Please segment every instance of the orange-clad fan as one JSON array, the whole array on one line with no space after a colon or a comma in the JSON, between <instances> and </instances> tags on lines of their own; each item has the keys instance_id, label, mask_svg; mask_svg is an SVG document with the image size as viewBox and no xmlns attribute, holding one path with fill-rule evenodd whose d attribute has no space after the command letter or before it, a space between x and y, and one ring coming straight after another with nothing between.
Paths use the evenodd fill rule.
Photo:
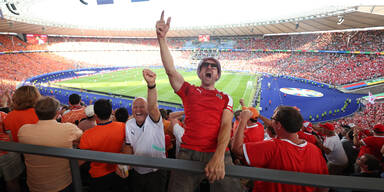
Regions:
<instances>
[{"instance_id":1,"label":"orange-clad fan","mask_svg":"<svg viewBox=\"0 0 384 192\"><path fill-rule=\"evenodd\" d=\"M111 103L107 100L103 99L98 99L94 104L94 111L96 118L97 126L90 129L86 130L81 138L79 146L80 149L84 149L97 151L108 152L120 153L122 146L124 142L125 132L124 130L125 124L121 122L115 122L111 121L112 107ZM89 172L92 178L90 185L90 191L109 191L107 190L117 191L121 190L121 178L115 173L116 169L116 164L105 163L95 162L91 162Z\"/></svg>"},{"instance_id":2,"label":"orange-clad fan","mask_svg":"<svg viewBox=\"0 0 384 192\"><path fill-rule=\"evenodd\" d=\"M40 97L40 94L36 87L30 86L22 86L16 90L12 97L13 108L14 110L9 113L4 121L4 126L5 130L10 130L12 134L12 140L18 143L18 137L17 139L18 132L21 126L25 124L33 124L37 123L38 119L37 115L36 115L34 107L37 101Z\"/></svg>"}]
</instances>

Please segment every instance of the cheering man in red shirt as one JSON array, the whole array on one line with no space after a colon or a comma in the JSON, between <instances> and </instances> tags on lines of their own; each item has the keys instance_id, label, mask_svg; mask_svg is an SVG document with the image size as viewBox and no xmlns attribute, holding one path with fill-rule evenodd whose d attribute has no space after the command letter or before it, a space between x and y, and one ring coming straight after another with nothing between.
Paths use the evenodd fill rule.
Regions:
<instances>
[{"instance_id":1,"label":"cheering man in red shirt","mask_svg":"<svg viewBox=\"0 0 384 192\"><path fill-rule=\"evenodd\" d=\"M354 128L354 144L359 147L361 147L360 150L358 157L362 156L366 153L371 154L377 158L379 161L382 157L382 155L380 152L381 149L384 145L384 125L382 124L378 124L373 127L374 134L373 136L369 136L363 139L359 140L358 141L359 130L356 128Z\"/></svg>"},{"instance_id":2,"label":"cheering man in red shirt","mask_svg":"<svg viewBox=\"0 0 384 192\"><path fill-rule=\"evenodd\" d=\"M273 139L259 142L244 143L244 131L246 123L253 115L251 111L247 110L242 111L240 115L240 122L232 147L232 151L239 159L243 159L250 166L264 168L301 172L319 174L328 174L327 166L319 148L312 144L302 139L299 139L297 133L301 128L303 120L300 112L292 107L285 106L281 106L276 109L272 118L271 124L277 135L277 139ZM253 191L265 191L282 192L289 191L302 192L315 191L316 189L312 187L296 185L276 183L260 181L255 181Z\"/></svg>"},{"instance_id":3,"label":"cheering man in red shirt","mask_svg":"<svg viewBox=\"0 0 384 192\"><path fill-rule=\"evenodd\" d=\"M168 48L166 40L166 35L170 26L170 17L165 24L164 17L164 11L160 19L156 24L156 31L163 65L169 78L170 83L175 92L181 97L184 106L185 116L185 131L183 136L180 150L177 156L178 159L195 160L206 163L205 174L209 181L214 183L215 190L220 191L240 191L240 184L238 179L225 177L225 163L232 164L232 160L227 147L230 139L231 123L233 115L232 108L233 102L230 96L215 89L215 84L221 75L221 67L219 61L213 58L205 58L199 64L197 70L197 74L201 81L201 85L197 87L186 82L180 73L176 71L171 54ZM169 187L169 191L193 191L204 177L205 175L179 171L172 171Z\"/></svg>"}]
</instances>

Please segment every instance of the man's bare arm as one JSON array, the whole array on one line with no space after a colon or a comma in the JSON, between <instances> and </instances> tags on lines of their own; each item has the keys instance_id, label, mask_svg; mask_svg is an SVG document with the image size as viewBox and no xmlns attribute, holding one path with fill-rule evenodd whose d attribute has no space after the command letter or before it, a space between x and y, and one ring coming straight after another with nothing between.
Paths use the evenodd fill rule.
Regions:
<instances>
[{"instance_id":1,"label":"man's bare arm","mask_svg":"<svg viewBox=\"0 0 384 192\"><path fill-rule=\"evenodd\" d=\"M269 119L261 115L259 115L259 119L263 121L264 123L264 125L265 127L270 126L272 125L272 121Z\"/></svg>"},{"instance_id":2,"label":"man's bare arm","mask_svg":"<svg viewBox=\"0 0 384 192\"><path fill-rule=\"evenodd\" d=\"M169 79L171 85L175 92L177 92L181 87L184 82L184 79L180 73L175 68L173 59L168 47L166 40L166 34L168 31L170 27L170 23L171 19L170 17L168 18L166 23L165 24L164 17L164 11L163 11L160 19L156 24L156 28L157 38L159 43L160 51L162 62Z\"/></svg>"},{"instance_id":3,"label":"man's bare arm","mask_svg":"<svg viewBox=\"0 0 384 192\"><path fill-rule=\"evenodd\" d=\"M363 146L362 145L362 143L359 139L359 129L357 126L353 128L353 144L357 147Z\"/></svg>"},{"instance_id":4,"label":"man's bare arm","mask_svg":"<svg viewBox=\"0 0 384 192\"><path fill-rule=\"evenodd\" d=\"M147 83L148 89L147 93L148 111L149 115L153 121L159 121L161 113L160 115L160 113L157 102L157 96L156 81L155 83L156 77L156 73L155 73L148 69L144 69L143 72L143 76Z\"/></svg>"},{"instance_id":5,"label":"man's bare arm","mask_svg":"<svg viewBox=\"0 0 384 192\"><path fill-rule=\"evenodd\" d=\"M184 111L175 111L177 112L173 112L169 114L169 118L172 119L177 119L181 118L184 114Z\"/></svg>"},{"instance_id":6,"label":"man's bare arm","mask_svg":"<svg viewBox=\"0 0 384 192\"><path fill-rule=\"evenodd\" d=\"M225 152L229 142L230 138L231 122L233 115L233 114L230 110L226 109L223 112L222 117L221 126L219 131L217 147L215 153L207 164L205 168L205 172L207 177L210 182L213 182L217 180L223 179L225 175L225 163L224 165Z\"/></svg>"},{"instance_id":7,"label":"man's bare arm","mask_svg":"<svg viewBox=\"0 0 384 192\"><path fill-rule=\"evenodd\" d=\"M235 134L234 135L233 144L231 149L237 158L242 159L244 158L243 146L244 142L244 131L247 124L247 122L252 116L253 115L251 111L247 110L245 110L240 113L240 120L238 128Z\"/></svg>"}]
</instances>

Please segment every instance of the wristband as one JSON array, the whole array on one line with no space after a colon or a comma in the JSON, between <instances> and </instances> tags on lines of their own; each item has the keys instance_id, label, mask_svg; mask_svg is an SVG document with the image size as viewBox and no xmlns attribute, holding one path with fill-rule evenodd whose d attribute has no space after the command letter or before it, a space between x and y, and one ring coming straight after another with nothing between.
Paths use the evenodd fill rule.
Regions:
<instances>
[{"instance_id":1,"label":"wristband","mask_svg":"<svg viewBox=\"0 0 384 192\"><path fill-rule=\"evenodd\" d=\"M148 89L152 89L156 87L156 84L155 84L152 86L147 85Z\"/></svg>"}]
</instances>

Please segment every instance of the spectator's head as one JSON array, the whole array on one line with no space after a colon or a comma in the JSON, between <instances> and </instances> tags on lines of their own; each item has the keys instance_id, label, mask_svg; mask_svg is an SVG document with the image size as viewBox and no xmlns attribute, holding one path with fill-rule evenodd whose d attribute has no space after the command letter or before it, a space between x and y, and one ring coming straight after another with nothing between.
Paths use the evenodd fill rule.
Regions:
<instances>
[{"instance_id":1,"label":"spectator's head","mask_svg":"<svg viewBox=\"0 0 384 192\"><path fill-rule=\"evenodd\" d=\"M99 120L109 120L112 113L112 106L109 100L103 99L98 99L94 104L94 112L96 116Z\"/></svg>"},{"instance_id":2,"label":"spectator's head","mask_svg":"<svg viewBox=\"0 0 384 192\"><path fill-rule=\"evenodd\" d=\"M354 136L353 135L353 130L349 130L346 134L346 138L351 141L353 141Z\"/></svg>"},{"instance_id":3,"label":"spectator's head","mask_svg":"<svg viewBox=\"0 0 384 192\"><path fill-rule=\"evenodd\" d=\"M251 124L256 123L257 123L257 121L259 116L259 112L256 108L252 107L243 107L242 110L248 110L252 112L252 114L251 118L250 118L248 123L253 123Z\"/></svg>"},{"instance_id":4,"label":"spectator's head","mask_svg":"<svg viewBox=\"0 0 384 192\"><path fill-rule=\"evenodd\" d=\"M94 109L94 105L90 105L85 108L85 113L88 119L89 119L93 118L95 114Z\"/></svg>"},{"instance_id":5,"label":"spectator's head","mask_svg":"<svg viewBox=\"0 0 384 192\"><path fill-rule=\"evenodd\" d=\"M169 114L173 112L172 109L167 109L167 116L169 116Z\"/></svg>"},{"instance_id":6,"label":"spectator's head","mask_svg":"<svg viewBox=\"0 0 384 192\"><path fill-rule=\"evenodd\" d=\"M381 169L380 162L372 155L368 154L364 154L359 158L357 159L357 163L361 169L361 172L367 172L380 171Z\"/></svg>"},{"instance_id":7,"label":"spectator's head","mask_svg":"<svg viewBox=\"0 0 384 192\"><path fill-rule=\"evenodd\" d=\"M282 127L286 132L290 133L294 133L298 132L301 128L302 127L303 119L299 111L292 107L288 106L280 106L276 108L272 117L272 125L278 135L279 133L280 132L276 130L280 130Z\"/></svg>"},{"instance_id":8,"label":"spectator's head","mask_svg":"<svg viewBox=\"0 0 384 192\"><path fill-rule=\"evenodd\" d=\"M72 105L76 105L80 104L81 98L79 95L74 93L75 94L71 94L69 97L69 104Z\"/></svg>"},{"instance_id":9,"label":"spectator's head","mask_svg":"<svg viewBox=\"0 0 384 192\"><path fill-rule=\"evenodd\" d=\"M234 112L234 116L237 121L240 121L240 116L241 110L238 110Z\"/></svg>"},{"instance_id":10,"label":"spectator's head","mask_svg":"<svg viewBox=\"0 0 384 192\"><path fill-rule=\"evenodd\" d=\"M13 107L16 110L23 110L34 107L36 103L41 96L37 88L33 86L22 86L16 90L12 97Z\"/></svg>"},{"instance_id":11,"label":"spectator's head","mask_svg":"<svg viewBox=\"0 0 384 192\"><path fill-rule=\"evenodd\" d=\"M212 57L207 57L209 58L205 58L201 61L200 62L197 69L197 73L198 75L201 80L203 86L207 86L214 85L217 80L219 80L219 79L221 75L221 67L220 62L216 59Z\"/></svg>"},{"instance_id":12,"label":"spectator's head","mask_svg":"<svg viewBox=\"0 0 384 192\"><path fill-rule=\"evenodd\" d=\"M128 110L125 108L118 108L115 112L115 117L116 121L126 123L129 117Z\"/></svg>"},{"instance_id":13,"label":"spectator's head","mask_svg":"<svg viewBox=\"0 0 384 192\"><path fill-rule=\"evenodd\" d=\"M141 97L134 99L132 106L132 114L135 119L137 124L142 125L144 122L148 114L147 103L146 99Z\"/></svg>"},{"instance_id":14,"label":"spectator's head","mask_svg":"<svg viewBox=\"0 0 384 192\"><path fill-rule=\"evenodd\" d=\"M342 136L346 136L346 135L351 129L352 128L348 125L341 125L342 130L341 134Z\"/></svg>"},{"instance_id":15,"label":"spectator's head","mask_svg":"<svg viewBox=\"0 0 384 192\"><path fill-rule=\"evenodd\" d=\"M378 124L374 126L373 130L376 135L384 135L384 125L382 124Z\"/></svg>"},{"instance_id":16,"label":"spectator's head","mask_svg":"<svg viewBox=\"0 0 384 192\"><path fill-rule=\"evenodd\" d=\"M321 131L322 133L327 136L331 136L335 135L335 128L333 124L329 123L323 123L325 124L320 124L318 125L322 128Z\"/></svg>"},{"instance_id":17,"label":"spectator's head","mask_svg":"<svg viewBox=\"0 0 384 192\"><path fill-rule=\"evenodd\" d=\"M41 97L36 103L35 107L35 111L40 121L41 120L49 120L56 119L56 118L59 113L60 107L60 103L57 99L50 97Z\"/></svg>"},{"instance_id":18,"label":"spectator's head","mask_svg":"<svg viewBox=\"0 0 384 192\"><path fill-rule=\"evenodd\" d=\"M162 119L167 119L168 115L166 110L162 108L160 109L159 110L162 117Z\"/></svg>"}]
</instances>

